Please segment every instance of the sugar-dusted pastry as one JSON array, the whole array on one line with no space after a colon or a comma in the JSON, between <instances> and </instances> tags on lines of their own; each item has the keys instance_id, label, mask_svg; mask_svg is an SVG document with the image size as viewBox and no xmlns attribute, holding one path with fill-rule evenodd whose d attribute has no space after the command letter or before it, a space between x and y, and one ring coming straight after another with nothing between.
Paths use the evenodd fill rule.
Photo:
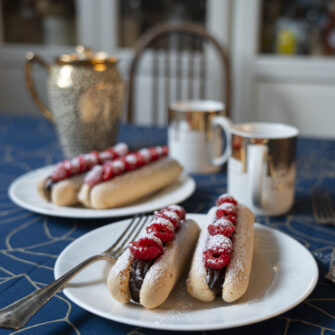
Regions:
<instances>
[{"instance_id":1,"label":"sugar-dusted pastry","mask_svg":"<svg viewBox=\"0 0 335 335\"><path fill-rule=\"evenodd\" d=\"M109 273L107 281L108 287L112 296L121 303L126 303L131 300L140 304L149 309L154 308L160 305L166 300L184 269L187 260L191 254L193 247L196 242L200 230L197 224L193 220L185 219L185 212L183 208L177 205L172 205L155 213L153 220L146 228L146 230L136 241L131 243L112 268Z\"/></svg>"},{"instance_id":2,"label":"sugar-dusted pastry","mask_svg":"<svg viewBox=\"0 0 335 335\"><path fill-rule=\"evenodd\" d=\"M129 152L128 147L125 143L120 143L101 152L94 151L84 155L80 155L70 160L64 160L55 166L50 176L48 176L40 181L37 186L38 192L45 200L50 201L59 206L70 206L78 203L77 194L85 179L86 173L93 167L99 164L124 156Z\"/></svg>"},{"instance_id":3,"label":"sugar-dusted pastry","mask_svg":"<svg viewBox=\"0 0 335 335\"><path fill-rule=\"evenodd\" d=\"M194 254L189 274L187 280L187 291L195 298L202 301L210 301L214 300L216 296L220 296L226 302L232 302L240 298L246 291L248 286L252 263L254 239L254 232L253 228L254 218L253 214L246 206L239 204L231 195L225 194L218 198L217 205L210 210L207 216L206 226L202 230Z\"/></svg>"},{"instance_id":4,"label":"sugar-dusted pastry","mask_svg":"<svg viewBox=\"0 0 335 335\"><path fill-rule=\"evenodd\" d=\"M78 194L78 198L85 206L97 209L103 209L119 207L125 205L142 198L171 184L177 180L182 172L182 168L178 162L167 157L168 151L168 146L161 147L155 147L145 148L121 158L95 167L88 173L82 186Z\"/></svg>"}]
</instances>

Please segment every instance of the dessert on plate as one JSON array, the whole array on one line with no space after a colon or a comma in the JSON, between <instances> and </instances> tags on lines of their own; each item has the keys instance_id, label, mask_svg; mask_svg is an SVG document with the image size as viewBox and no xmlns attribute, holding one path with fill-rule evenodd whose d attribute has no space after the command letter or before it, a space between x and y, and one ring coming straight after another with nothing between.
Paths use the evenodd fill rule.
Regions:
<instances>
[{"instance_id":1,"label":"dessert on plate","mask_svg":"<svg viewBox=\"0 0 335 335\"><path fill-rule=\"evenodd\" d=\"M110 271L107 280L107 284L110 292L114 299L121 303L136 302L149 309L155 308L163 303L168 297L183 271L198 237L200 229L196 223L185 216L185 211L181 206L175 205L171 205L156 212L151 222L146 227L138 239L130 243L129 246L116 262Z\"/></svg>"},{"instance_id":2,"label":"dessert on plate","mask_svg":"<svg viewBox=\"0 0 335 335\"><path fill-rule=\"evenodd\" d=\"M248 286L252 263L254 240L254 215L247 207L237 202L231 195L223 194L217 199L216 204L208 213L205 227L203 227L195 250L189 274L187 280L187 291L195 298L202 301L210 301L214 300L216 296L220 296L225 302L232 302L240 298L246 291Z\"/></svg>"}]
</instances>

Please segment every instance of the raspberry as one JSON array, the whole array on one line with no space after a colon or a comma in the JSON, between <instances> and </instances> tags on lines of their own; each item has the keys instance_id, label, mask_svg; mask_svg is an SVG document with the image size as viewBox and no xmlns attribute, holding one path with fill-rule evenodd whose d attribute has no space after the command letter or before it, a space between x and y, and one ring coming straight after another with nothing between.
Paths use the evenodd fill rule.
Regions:
<instances>
[{"instance_id":1,"label":"raspberry","mask_svg":"<svg viewBox=\"0 0 335 335\"><path fill-rule=\"evenodd\" d=\"M217 269L221 269L229 263L231 252L232 254L232 241L228 238L222 235L216 235L214 236L210 236L207 243L207 247L203 254L205 263L209 268Z\"/></svg>"},{"instance_id":2,"label":"raspberry","mask_svg":"<svg viewBox=\"0 0 335 335\"><path fill-rule=\"evenodd\" d=\"M169 225L167 224L161 223L157 222L156 223L154 219L154 222L148 226L146 228L147 233L153 235L158 238L164 243L168 242L174 238L174 228L172 224L168 220Z\"/></svg>"},{"instance_id":3,"label":"raspberry","mask_svg":"<svg viewBox=\"0 0 335 335\"><path fill-rule=\"evenodd\" d=\"M182 206L176 205L171 205L167 207L162 209L163 213L166 210L173 211L178 214L178 215L180 219L180 220L184 220L186 215L186 211L185 210Z\"/></svg>"},{"instance_id":4,"label":"raspberry","mask_svg":"<svg viewBox=\"0 0 335 335\"><path fill-rule=\"evenodd\" d=\"M91 154L95 156L96 164L101 164L102 162L100 158L100 153L97 151L92 151Z\"/></svg>"},{"instance_id":5,"label":"raspberry","mask_svg":"<svg viewBox=\"0 0 335 335\"><path fill-rule=\"evenodd\" d=\"M223 203L217 208L216 215L217 218L223 218L227 219L233 223L236 223L237 215L237 210L236 206L231 203Z\"/></svg>"},{"instance_id":6,"label":"raspberry","mask_svg":"<svg viewBox=\"0 0 335 335\"><path fill-rule=\"evenodd\" d=\"M129 243L129 247L130 251L133 255L135 258L143 260L149 260L154 259L163 254L163 248L162 244L160 240L154 236L149 236L141 238L139 240Z\"/></svg>"},{"instance_id":7,"label":"raspberry","mask_svg":"<svg viewBox=\"0 0 335 335\"><path fill-rule=\"evenodd\" d=\"M209 250L207 250L203 253L204 257L206 266L210 268L219 270L226 266L228 263L229 265L230 258L230 254L218 254Z\"/></svg>"},{"instance_id":8,"label":"raspberry","mask_svg":"<svg viewBox=\"0 0 335 335\"><path fill-rule=\"evenodd\" d=\"M175 229L176 231L179 227L179 222L180 220L178 214L174 212L166 210L163 212L164 208L163 210L155 212L155 218L162 218L167 220L170 222L171 222Z\"/></svg>"},{"instance_id":9,"label":"raspberry","mask_svg":"<svg viewBox=\"0 0 335 335\"><path fill-rule=\"evenodd\" d=\"M149 151L151 156L151 160L153 161L158 159L159 157L159 153L156 147L152 147L148 148Z\"/></svg>"},{"instance_id":10,"label":"raspberry","mask_svg":"<svg viewBox=\"0 0 335 335\"><path fill-rule=\"evenodd\" d=\"M85 183L89 184L92 187L101 182L102 180L103 173L103 169L101 165L96 165L96 166L92 168L86 176L85 179Z\"/></svg>"},{"instance_id":11,"label":"raspberry","mask_svg":"<svg viewBox=\"0 0 335 335\"><path fill-rule=\"evenodd\" d=\"M106 181L113 177L114 173L114 170L112 162L108 161L109 162L104 163L103 168L102 177L102 181Z\"/></svg>"},{"instance_id":12,"label":"raspberry","mask_svg":"<svg viewBox=\"0 0 335 335\"><path fill-rule=\"evenodd\" d=\"M224 203L231 203L235 205L235 207L238 203L232 195L228 194L223 194L220 196L219 197L216 202L216 205L219 206Z\"/></svg>"},{"instance_id":13,"label":"raspberry","mask_svg":"<svg viewBox=\"0 0 335 335\"><path fill-rule=\"evenodd\" d=\"M231 221L224 218L219 218L221 219L216 219L213 223L209 225L207 229L208 229L209 234L213 236L216 235L223 235L227 237L230 237L233 233L235 229L235 228L232 222Z\"/></svg>"},{"instance_id":14,"label":"raspberry","mask_svg":"<svg viewBox=\"0 0 335 335\"><path fill-rule=\"evenodd\" d=\"M151 161L151 155L150 151L146 148L142 149L139 152L139 153L142 157L144 162L147 163Z\"/></svg>"},{"instance_id":15,"label":"raspberry","mask_svg":"<svg viewBox=\"0 0 335 335\"><path fill-rule=\"evenodd\" d=\"M167 146L163 146L162 149L163 152L162 152L164 156L168 155L169 151L169 147Z\"/></svg>"},{"instance_id":16,"label":"raspberry","mask_svg":"<svg viewBox=\"0 0 335 335\"><path fill-rule=\"evenodd\" d=\"M108 148L103 152L109 153L108 154L110 155L110 158L111 160L116 159L114 158L121 156L117 153L116 153L115 149L112 147Z\"/></svg>"},{"instance_id":17,"label":"raspberry","mask_svg":"<svg viewBox=\"0 0 335 335\"><path fill-rule=\"evenodd\" d=\"M135 154L128 154L128 155L124 157L124 159L125 167L126 171L130 171L135 169L137 165L137 158Z\"/></svg>"},{"instance_id":18,"label":"raspberry","mask_svg":"<svg viewBox=\"0 0 335 335\"><path fill-rule=\"evenodd\" d=\"M144 165L145 163L143 155L139 152L136 152L135 155L137 159L136 167L140 167Z\"/></svg>"},{"instance_id":19,"label":"raspberry","mask_svg":"<svg viewBox=\"0 0 335 335\"><path fill-rule=\"evenodd\" d=\"M86 162L84 158L84 156L80 155L78 157L80 168L80 172L82 172L86 171Z\"/></svg>"}]
</instances>

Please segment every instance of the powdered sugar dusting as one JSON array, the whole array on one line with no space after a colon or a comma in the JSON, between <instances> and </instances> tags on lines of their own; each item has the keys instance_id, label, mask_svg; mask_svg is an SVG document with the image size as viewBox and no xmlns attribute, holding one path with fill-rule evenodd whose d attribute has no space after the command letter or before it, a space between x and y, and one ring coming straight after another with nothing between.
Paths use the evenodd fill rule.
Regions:
<instances>
[{"instance_id":1,"label":"powdered sugar dusting","mask_svg":"<svg viewBox=\"0 0 335 335\"><path fill-rule=\"evenodd\" d=\"M174 226L173 225L169 220L162 217L155 217L152 222L152 223L156 223L161 224L167 227L169 230L174 232L175 230Z\"/></svg>"},{"instance_id":2,"label":"powdered sugar dusting","mask_svg":"<svg viewBox=\"0 0 335 335\"><path fill-rule=\"evenodd\" d=\"M145 232L141 238L146 238L150 239L154 241L162 247L163 247L163 244L161 240L152 234L150 233Z\"/></svg>"},{"instance_id":3,"label":"powdered sugar dusting","mask_svg":"<svg viewBox=\"0 0 335 335\"><path fill-rule=\"evenodd\" d=\"M179 221L180 219L177 213L172 210L166 210L164 211L164 215L165 215L170 218L174 220L175 220Z\"/></svg>"},{"instance_id":4,"label":"powdered sugar dusting","mask_svg":"<svg viewBox=\"0 0 335 335\"><path fill-rule=\"evenodd\" d=\"M98 166L93 167L91 171L86 175L85 182L89 184L90 185L94 185L96 182L97 181L102 179L102 176L103 170L101 165L96 165Z\"/></svg>"},{"instance_id":5,"label":"powdered sugar dusting","mask_svg":"<svg viewBox=\"0 0 335 335\"><path fill-rule=\"evenodd\" d=\"M119 144L115 145L114 149L116 153L120 156L125 156L129 151L127 144L123 143L117 143Z\"/></svg>"},{"instance_id":6,"label":"powdered sugar dusting","mask_svg":"<svg viewBox=\"0 0 335 335\"><path fill-rule=\"evenodd\" d=\"M218 253L224 252L228 252L232 250L233 246L233 244L231 240L227 237L223 235L218 234L213 236L209 235L206 248L207 250L211 250L215 249Z\"/></svg>"},{"instance_id":7,"label":"powdered sugar dusting","mask_svg":"<svg viewBox=\"0 0 335 335\"><path fill-rule=\"evenodd\" d=\"M230 227L235 225L229 220L224 218L216 218L218 219L213 219L215 220L211 223L213 226L222 227Z\"/></svg>"},{"instance_id":8,"label":"powdered sugar dusting","mask_svg":"<svg viewBox=\"0 0 335 335\"><path fill-rule=\"evenodd\" d=\"M220 209L231 212L236 212L237 210L237 209L236 205L235 205L231 203L225 203L221 204L219 207L218 205L218 209Z\"/></svg>"},{"instance_id":9,"label":"powdered sugar dusting","mask_svg":"<svg viewBox=\"0 0 335 335\"><path fill-rule=\"evenodd\" d=\"M150 151L146 148L142 149L139 152L142 156L145 162L149 162L151 159L151 155Z\"/></svg>"}]
</instances>

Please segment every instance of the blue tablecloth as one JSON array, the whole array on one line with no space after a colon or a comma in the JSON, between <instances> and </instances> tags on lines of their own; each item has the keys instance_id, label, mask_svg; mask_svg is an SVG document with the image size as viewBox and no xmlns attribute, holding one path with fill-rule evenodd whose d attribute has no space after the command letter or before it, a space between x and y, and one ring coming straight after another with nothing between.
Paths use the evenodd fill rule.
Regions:
<instances>
[{"instance_id":1,"label":"blue tablecloth","mask_svg":"<svg viewBox=\"0 0 335 335\"><path fill-rule=\"evenodd\" d=\"M57 257L64 248L76 238L97 227L119 219L97 220L81 220L50 217L32 213L13 204L8 197L7 190L10 183L19 176L31 170L57 162L63 158L53 127L46 121L41 118L34 117L1 115L0 120L0 308L1 308L53 280L53 267ZM334 201L335 189L335 141L298 138L298 159L295 208L286 216L278 217L259 217L256 221L286 233L299 241L311 251L318 263L320 274L317 286L311 295L306 300L290 311L266 321L243 327L206 333L215 334L330 334L335 332L335 285L324 279L331 262L335 262L335 226L318 226L313 217L310 189L316 185L324 185L330 190ZM158 334L157 330L139 328L107 320L92 314L78 307L60 292L30 320L20 332L29 334ZM188 212L205 213L212 205L218 195L226 191L226 172L204 176L194 176L198 186L195 193L183 203ZM128 142L133 148L166 143L166 131L162 128L148 128L125 125L121 130L119 139ZM15 333L10 330L0 329L0 334Z\"/></svg>"}]
</instances>

